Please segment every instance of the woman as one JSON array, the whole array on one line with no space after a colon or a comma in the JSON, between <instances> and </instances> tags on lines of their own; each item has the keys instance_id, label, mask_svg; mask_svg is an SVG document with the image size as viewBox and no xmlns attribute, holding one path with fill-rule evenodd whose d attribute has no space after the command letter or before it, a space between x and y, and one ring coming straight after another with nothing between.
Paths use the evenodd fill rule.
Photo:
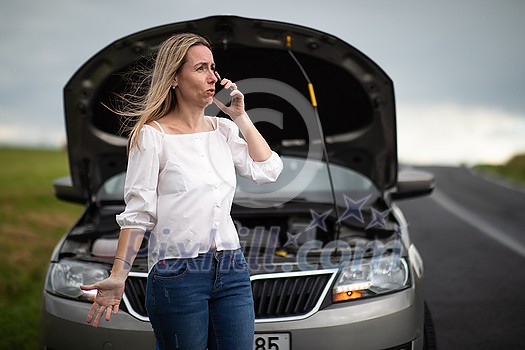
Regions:
<instances>
[{"instance_id":1,"label":"woman","mask_svg":"<svg viewBox=\"0 0 525 350\"><path fill-rule=\"evenodd\" d=\"M120 114L128 116L141 116L129 136L129 157L125 188L126 210L116 217L121 229L117 251L110 277L94 284L82 286L83 290L97 289L97 296L88 314L87 321L97 327L103 315L109 321L112 313L117 314L124 290L125 281L146 230L152 232L148 242L148 273L146 307L160 349L253 349L254 310L248 269L230 213L236 182L235 173L261 183L275 181L282 170L282 160L270 148L248 117L244 109L244 96L230 80L224 79L219 83L231 92L232 102L228 107L214 98L216 84L218 80L210 44L202 37L192 34L178 34L168 39L160 46L152 73L150 87L141 104ZM204 108L214 103L233 120L204 116ZM239 137L239 129L244 137Z\"/></svg>"}]
</instances>

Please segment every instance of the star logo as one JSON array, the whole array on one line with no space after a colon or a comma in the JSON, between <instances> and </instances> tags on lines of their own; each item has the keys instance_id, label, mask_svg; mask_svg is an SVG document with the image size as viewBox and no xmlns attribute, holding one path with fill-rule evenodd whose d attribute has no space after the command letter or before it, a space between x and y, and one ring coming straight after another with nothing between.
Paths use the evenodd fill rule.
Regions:
<instances>
[{"instance_id":1,"label":"star logo","mask_svg":"<svg viewBox=\"0 0 525 350\"><path fill-rule=\"evenodd\" d=\"M368 229L375 226L379 226L381 228L386 228L386 218L389 214L391 209L388 209L383 212L379 212L379 211L373 208L372 209L372 219L368 226L364 229Z\"/></svg>"},{"instance_id":2,"label":"star logo","mask_svg":"<svg viewBox=\"0 0 525 350\"><path fill-rule=\"evenodd\" d=\"M395 227L394 231L394 235L401 237L403 236L403 231L409 226L407 225L403 225L401 226L396 224Z\"/></svg>"},{"instance_id":3,"label":"star logo","mask_svg":"<svg viewBox=\"0 0 525 350\"><path fill-rule=\"evenodd\" d=\"M331 209L327 211L322 214L318 214L315 210L310 209L311 215L313 220L312 221L307 228L308 229L319 227L326 232L327 230L326 224L326 220L328 216L332 211L332 209Z\"/></svg>"},{"instance_id":4,"label":"star logo","mask_svg":"<svg viewBox=\"0 0 525 350\"><path fill-rule=\"evenodd\" d=\"M302 232L300 232L294 235L294 234L287 232L287 242L282 246L285 247L291 245L297 248L298 248L298 243L297 241Z\"/></svg>"},{"instance_id":5,"label":"star logo","mask_svg":"<svg viewBox=\"0 0 525 350\"><path fill-rule=\"evenodd\" d=\"M371 196L371 194L357 201L355 201L351 198L343 194L346 207L345 212L340 216L339 222L347 219L353 217L359 221L359 222L364 223L362 212L362 208L367 201Z\"/></svg>"},{"instance_id":6,"label":"star logo","mask_svg":"<svg viewBox=\"0 0 525 350\"><path fill-rule=\"evenodd\" d=\"M401 237L402 235L402 227L398 225L395 225L394 234L397 237Z\"/></svg>"}]
</instances>

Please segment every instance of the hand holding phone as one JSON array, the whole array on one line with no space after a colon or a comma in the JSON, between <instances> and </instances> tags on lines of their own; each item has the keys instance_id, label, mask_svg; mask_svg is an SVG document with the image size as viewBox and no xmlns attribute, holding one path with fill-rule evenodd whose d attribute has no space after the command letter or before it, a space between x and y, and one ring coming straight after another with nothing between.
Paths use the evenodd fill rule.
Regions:
<instances>
[{"instance_id":1,"label":"hand holding phone","mask_svg":"<svg viewBox=\"0 0 525 350\"><path fill-rule=\"evenodd\" d=\"M221 78L221 77L217 71L214 72L218 79L218 83L226 89L230 91L229 96L232 98L230 102L225 105L221 101L216 98L213 99L215 103L222 111L230 116L234 120L236 117L245 113L244 108L244 95L238 90L237 85L230 80L225 78Z\"/></svg>"}]
</instances>

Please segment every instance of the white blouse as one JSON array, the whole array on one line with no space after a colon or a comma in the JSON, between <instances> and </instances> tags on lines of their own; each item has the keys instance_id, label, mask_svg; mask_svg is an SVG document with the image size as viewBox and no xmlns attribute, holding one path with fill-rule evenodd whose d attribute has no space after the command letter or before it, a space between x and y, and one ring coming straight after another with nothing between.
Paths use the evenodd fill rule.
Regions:
<instances>
[{"instance_id":1,"label":"white blouse","mask_svg":"<svg viewBox=\"0 0 525 350\"><path fill-rule=\"evenodd\" d=\"M122 213L115 217L121 229L133 228L151 232L148 245L148 264L149 270L160 260L171 258L189 258L208 251L214 239L218 250L231 250L240 248L239 238L230 213L236 186L236 174L252 179L259 184L275 181L284 167L280 158L274 151L268 160L261 162L254 161L249 155L246 141L240 137L237 125L229 119L212 117L215 127L213 131L188 134L166 134L146 124L139 132L139 147L134 147L130 150L124 191L126 207Z\"/></svg>"}]
</instances>

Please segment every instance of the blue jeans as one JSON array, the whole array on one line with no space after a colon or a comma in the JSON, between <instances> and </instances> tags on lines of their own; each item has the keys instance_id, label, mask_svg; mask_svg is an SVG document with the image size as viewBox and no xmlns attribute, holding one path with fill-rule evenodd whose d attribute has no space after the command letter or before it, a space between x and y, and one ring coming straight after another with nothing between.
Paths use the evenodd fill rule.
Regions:
<instances>
[{"instance_id":1,"label":"blue jeans","mask_svg":"<svg viewBox=\"0 0 525 350\"><path fill-rule=\"evenodd\" d=\"M211 251L192 258L169 259L160 261L153 267L148 276L146 296L146 307L157 341L157 345L160 350L174 349L195 350L215 349L222 350L253 350L254 318L253 299L247 263L241 249L230 251Z\"/></svg>"}]
</instances>

